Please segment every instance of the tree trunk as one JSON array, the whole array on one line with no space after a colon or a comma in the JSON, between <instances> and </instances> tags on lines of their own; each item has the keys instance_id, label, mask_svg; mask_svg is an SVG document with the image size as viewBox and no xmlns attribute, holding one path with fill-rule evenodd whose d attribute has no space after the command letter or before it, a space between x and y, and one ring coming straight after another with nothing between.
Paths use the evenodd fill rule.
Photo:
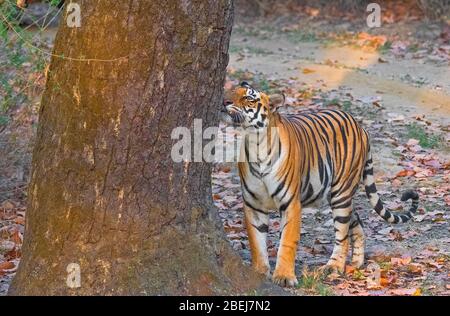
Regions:
<instances>
[{"instance_id":1,"label":"tree trunk","mask_svg":"<svg viewBox=\"0 0 450 316\"><path fill-rule=\"evenodd\" d=\"M260 285L261 279L242 265L241 260L231 249L217 220L211 197L210 165L203 163L174 163L171 158L171 130L179 126L192 127L195 118L203 119L203 127L216 125L218 106L221 102L232 21L232 0L110 1L106 0L90 1L79 1L83 22L80 28L69 28L63 20L57 36L54 53L63 57L53 57L41 108L37 140L34 151L22 262L10 290L9 295L166 295L243 293ZM67 269L71 263L80 266L81 287L69 286Z\"/></svg>"}]
</instances>

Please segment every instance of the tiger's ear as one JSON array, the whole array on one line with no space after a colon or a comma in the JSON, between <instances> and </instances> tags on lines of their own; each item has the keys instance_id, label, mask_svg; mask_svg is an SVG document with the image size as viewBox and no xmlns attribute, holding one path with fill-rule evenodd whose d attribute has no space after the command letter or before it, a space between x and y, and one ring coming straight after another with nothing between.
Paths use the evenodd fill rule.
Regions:
<instances>
[{"instance_id":1,"label":"tiger's ear","mask_svg":"<svg viewBox=\"0 0 450 316\"><path fill-rule=\"evenodd\" d=\"M244 81L243 80L240 84L240 87L247 88L251 88L250 84L248 82Z\"/></svg>"},{"instance_id":2,"label":"tiger's ear","mask_svg":"<svg viewBox=\"0 0 450 316\"><path fill-rule=\"evenodd\" d=\"M285 95L283 94L272 94L274 95L270 95L269 100L270 98L269 104L271 111L271 112L275 112L281 107L285 105L286 99Z\"/></svg>"}]
</instances>

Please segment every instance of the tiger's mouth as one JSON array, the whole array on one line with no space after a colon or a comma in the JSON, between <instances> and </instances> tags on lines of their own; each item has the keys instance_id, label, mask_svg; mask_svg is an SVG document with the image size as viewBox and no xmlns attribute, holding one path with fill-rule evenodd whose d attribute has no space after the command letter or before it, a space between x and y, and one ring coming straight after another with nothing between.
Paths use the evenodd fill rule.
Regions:
<instances>
[{"instance_id":1,"label":"tiger's mouth","mask_svg":"<svg viewBox=\"0 0 450 316\"><path fill-rule=\"evenodd\" d=\"M242 124L245 120L244 115L242 113L238 112L227 112L228 114L231 118L233 122L233 123L238 124Z\"/></svg>"},{"instance_id":2,"label":"tiger's mouth","mask_svg":"<svg viewBox=\"0 0 450 316\"><path fill-rule=\"evenodd\" d=\"M228 124L236 125L240 125L244 123L245 119L245 117L241 110L240 110L234 106L234 104L230 101L224 101L224 106L222 110L220 111L220 115L221 121L222 121Z\"/></svg>"},{"instance_id":3,"label":"tiger's mouth","mask_svg":"<svg viewBox=\"0 0 450 316\"><path fill-rule=\"evenodd\" d=\"M221 121L224 123L231 125L241 125L244 123L245 119L243 114L236 112L230 112L226 110L221 110L219 114L220 118L220 122Z\"/></svg>"}]
</instances>

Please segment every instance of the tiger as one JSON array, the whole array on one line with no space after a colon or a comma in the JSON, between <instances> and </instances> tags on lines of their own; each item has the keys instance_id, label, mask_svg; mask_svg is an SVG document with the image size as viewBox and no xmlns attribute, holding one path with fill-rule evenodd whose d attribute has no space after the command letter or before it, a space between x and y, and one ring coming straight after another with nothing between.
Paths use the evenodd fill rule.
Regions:
<instances>
[{"instance_id":1,"label":"tiger","mask_svg":"<svg viewBox=\"0 0 450 316\"><path fill-rule=\"evenodd\" d=\"M243 128L244 133L241 145L238 167L242 193L245 228L247 230L253 268L258 272L270 278L270 267L268 258L267 239L269 228L269 213L276 209L280 214L280 238L275 267L272 277L273 283L286 287L292 287L298 284L295 272L295 262L300 233L302 208L321 203L331 208L335 234L335 242L331 256L324 268L341 273L345 270L347 256L351 243L352 250L351 265L359 269L364 263L365 238L361 220L353 208L353 198L362 179L366 194L374 210L386 221L393 224L404 223L411 219L418 208L419 197L416 191L408 190L402 194L401 201L413 200L408 211L396 214L385 208L378 194L374 180L373 163L368 132L349 114L343 111L332 109L324 109L296 114L288 114L280 113L279 108L284 105L284 98L277 97L278 102L272 101L269 95L254 88L248 82L242 82L232 93L231 99L224 99L224 112L228 121Z\"/></svg>"}]
</instances>

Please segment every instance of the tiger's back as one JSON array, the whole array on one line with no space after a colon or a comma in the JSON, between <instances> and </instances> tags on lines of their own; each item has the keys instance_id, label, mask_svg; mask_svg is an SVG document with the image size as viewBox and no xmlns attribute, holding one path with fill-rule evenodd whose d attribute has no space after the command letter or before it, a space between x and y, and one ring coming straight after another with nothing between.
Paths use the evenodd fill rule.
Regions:
<instances>
[{"instance_id":1,"label":"tiger's back","mask_svg":"<svg viewBox=\"0 0 450 316\"><path fill-rule=\"evenodd\" d=\"M325 110L316 112L280 117L280 123L289 128L288 135L296 135L296 145L303 152L299 172L301 180L301 200L304 207L321 201L327 203L331 206L348 203L361 180L369 149L368 134L356 121L352 116L342 111L330 110ZM339 200L334 200L336 196L340 196ZM291 129L297 129L296 133Z\"/></svg>"}]
</instances>

